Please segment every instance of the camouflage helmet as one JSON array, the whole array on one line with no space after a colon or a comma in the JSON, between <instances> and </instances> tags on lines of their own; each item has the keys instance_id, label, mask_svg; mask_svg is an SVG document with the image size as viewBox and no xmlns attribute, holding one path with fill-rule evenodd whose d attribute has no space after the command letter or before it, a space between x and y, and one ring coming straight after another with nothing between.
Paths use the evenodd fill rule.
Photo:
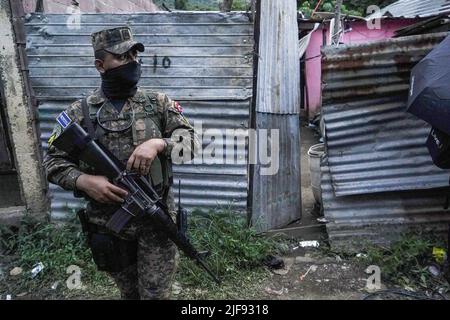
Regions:
<instances>
[{"instance_id":1,"label":"camouflage helmet","mask_svg":"<svg viewBox=\"0 0 450 320\"><path fill-rule=\"evenodd\" d=\"M92 39L92 44L95 52L99 50L104 50L111 53L116 54L123 54L130 50L134 48L141 52L145 49L143 44L138 42L134 41L131 29L127 26L114 28L102 30L91 35Z\"/></svg>"}]
</instances>

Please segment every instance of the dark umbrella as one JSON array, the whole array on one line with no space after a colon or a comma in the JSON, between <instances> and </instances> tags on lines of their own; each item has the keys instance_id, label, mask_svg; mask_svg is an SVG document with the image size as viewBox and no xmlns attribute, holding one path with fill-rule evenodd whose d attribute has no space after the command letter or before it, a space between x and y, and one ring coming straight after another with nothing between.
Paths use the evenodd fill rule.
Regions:
<instances>
[{"instance_id":1,"label":"dark umbrella","mask_svg":"<svg viewBox=\"0 0 450 320\"><path fill-rule=\"evenodd\" d=\"M434 127L450 135L450 36L448 36L431 52L412 69L411 80L407 111L426 121Z\"/></svg>"}]
</instances>

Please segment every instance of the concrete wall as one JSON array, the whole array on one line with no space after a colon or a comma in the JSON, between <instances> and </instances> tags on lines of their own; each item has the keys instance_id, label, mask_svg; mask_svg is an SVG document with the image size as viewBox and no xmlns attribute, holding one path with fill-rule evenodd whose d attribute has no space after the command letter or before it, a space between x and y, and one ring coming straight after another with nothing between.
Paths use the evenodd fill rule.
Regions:
<instances>
[{"instance_id":1,"label":"concrete wall","mask_svg":"<svg viewBox=\"0 0 450 320\"><path fill-rule=\"evenodd\" d=\"M141 12L153 12L158 11L158 7L154 4L152 0L80 0L78 1L81 12L86 13L118 13ZM43 0L44 8L44 13L71 13L67 11L71 9L72 0ZM38 0L23 0L25 13L35 12L36 4Z\"/></svg>"},{"instance_id":2,"label":"concrete wall","mask_svg":"<svg viewBox=\"0 0 450 320\"><path fill-rule=\"evenodd\" d=\"M31 104L26 95L22 71L19 63L20 59L15 41L11 17L11 11L8 0L0 0L0 50L0 80L3 86L4 100L6 112L6 118L9 125L9 129L16 161L16 167L19 178L22 197L29 212L38 217L44 217L47 213L46 183L42 171L36 121L36 114L32 109ZM7 212L2 211L0 218L1 220L3 213L7 216Z\"/></svg>"},{"instance_id":3,"label":"concrete wall","mask_svg":"<svg viewBox=\"0 0 450 320\"><path fill-rule=\"evenodd\" d=\"M309 118L313 117L316 113L320 111L321 103L321 62L320 51L323 44L323 28L319 28L312 35L310 43L306 52L305 59L311 59L306 61L305 71L306 75L306 84L308 89L309 105ZM352 30L348 32L346 32L341 40L345 44L354 44L370 42L385 39L391 38L396 30L407 26L417 22L415 19L402 19L398 20L385 20L381 22L381 30L369 30L365 21L350 22ZM325 25L326 39L329 39L329 25Z\"/></svg>"}]
</instances>

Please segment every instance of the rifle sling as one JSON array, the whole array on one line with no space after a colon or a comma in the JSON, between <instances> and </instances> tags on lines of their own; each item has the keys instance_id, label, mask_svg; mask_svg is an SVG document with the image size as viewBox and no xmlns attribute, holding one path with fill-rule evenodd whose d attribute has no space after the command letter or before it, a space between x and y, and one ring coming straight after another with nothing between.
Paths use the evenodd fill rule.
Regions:
<instances>
[{"instance_id":1,"label":"rifle sling","mask_svg":"<svg viewBox=\"0 0 450 320\"><path fill-rule=\"evenodd\" d=\"M87 103L87 99L85 98L83 98L81 104L83 116L83 124L84 126L87 130L89 135L94 139L95 137L95 130L92 122L90 118L89 108Z\"/></svg>"}]
</instances>

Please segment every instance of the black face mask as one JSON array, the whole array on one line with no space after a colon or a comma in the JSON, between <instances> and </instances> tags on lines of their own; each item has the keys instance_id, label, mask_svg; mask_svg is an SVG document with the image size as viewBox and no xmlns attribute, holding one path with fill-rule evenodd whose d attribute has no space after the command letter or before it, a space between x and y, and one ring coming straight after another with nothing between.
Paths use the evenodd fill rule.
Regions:
<instances>
[{"instance_id":1,"label":"black face mask","mask_svg":"<svg viewBox=\"0 0 450 320\"><path fill-rule=\"evenodd\" d=\"M137 83L139 82L141 75L141 66L138 62L134 61L107 71L101 75L102 79L102 89L105 95L110 99L125 99L134 96L137 90Z\"/></svg>"}]
</instances>

